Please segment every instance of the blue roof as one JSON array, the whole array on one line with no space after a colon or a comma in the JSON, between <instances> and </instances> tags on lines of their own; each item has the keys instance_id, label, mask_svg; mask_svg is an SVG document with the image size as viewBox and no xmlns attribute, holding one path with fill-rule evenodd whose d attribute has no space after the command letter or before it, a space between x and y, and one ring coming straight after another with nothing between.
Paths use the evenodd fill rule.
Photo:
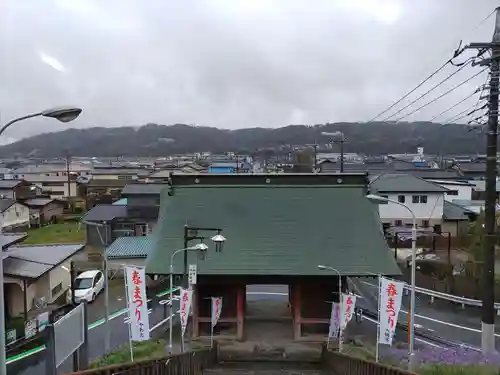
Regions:
<instances>
[{"instance_id":1,"label":"blue roof","mask_svg":"<svg viewBox=\"0 0 500 375\"><path fill-rule=\"evenodd\" d=\"M109 259L118 258L146 258L153 243L153 235L147 235L149 236L118 237L107 249L107 254Z\"/></svg>"},{"instance_id":2,"label":"blue roof","mask_svg":"<svg viewBox=\"0 0 500 375\"><path fill-rule=\"evenodd\" d=\"M128 200L127 198L123 198L119 200L114 202L113 205L126 205L128 204Z\"/></svg>"}]
</instances>

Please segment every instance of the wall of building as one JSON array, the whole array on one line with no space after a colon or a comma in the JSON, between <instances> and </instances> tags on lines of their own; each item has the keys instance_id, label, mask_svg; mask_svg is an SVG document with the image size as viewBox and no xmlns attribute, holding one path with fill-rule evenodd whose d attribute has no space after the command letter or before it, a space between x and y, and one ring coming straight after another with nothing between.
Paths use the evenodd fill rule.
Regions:
<instances>
[{"instance_id":1,"label":"wall of building","mask_svg":"<svg viewBox=\"0 0 500 375\"><path fill-rule=\"evenodd\" d=\"M398 202L398 196L405 196L405 200L404 204L408 206L413 212L418 220L441 221L443 216L444 194L442 193L418 193L413 194L405 193L396 193L384 194L380 194ZM381 221L402 220L406 223L411 223L412 217L411 213L404 207L395 203L390 202L379 204L379 212ZM412 203L412 199L413 195L423 196L427 196L427 203Z\"/></svg>"},{"instance_id":2,"label":"wall of building","mask_svg":"<svg viewBox=\"0 0 500 375\"><path fill-rule=\"evenodd\" d=\"M53 216L57 217L63 214L63 208L62 204L60 204L52 202L42 208L39 212L43 216L45 220L50 220Z\"/></svg>"},{"instance_id":3,"label":"wall of building","mask_svg":"<svg viewBox=\"0 0 500 375\"><path fill-rule=\"evenodd\" d=\"M49 274L49 288L47 293L49 299L49 303L53 302L69 289L71 282L70 273L71 261L67 259L65 262L51 270L48 274Z\"/></svg>"},{"instance_id":4,"label":"wall of building","mask_svg":"<svg viewBox=\"0 0 500 375\"><path fill-rule=\"evenodd\" d=\"M439 185L444 187L450 190L450 192L446 192L445 195L445 200L450 202L454 200L454 199L467 200L471 200L472 198L472 186L462 185L447 184L443 183L439 183Z\"/></svg>"},{"instance_id":5,"label":"wall of building","mask_svg":"<svg viewBox=\"0 0 500 375\"><path fill-rule=\"evenodd\" d=\"M25 225L29 223L29 208L25 206L18 203L14 203L14 204L7 209L7 210L0 214L0 219L1 227L3 228L21 226Z\"/></svg>"},{"instance_id":6,"label":"wall of building","mask_svg":"<svg viewBox=\"0 0 500 375\"><path fill-rule=\"evenodd\" d=\"M19 279L5 277L5 284L6 288L9 288L9 292L5 295L9 297L8 304L9 308L9 312L11 316L19 316L24 314L24 300L23 281ZM47 304L49 303L50 291L50 281L49 272L42 276L42 277L28 285L26 295L27 309L29 311L35 308L33 302L35 298L46 297Z\"/></svg>"}]
</instances>

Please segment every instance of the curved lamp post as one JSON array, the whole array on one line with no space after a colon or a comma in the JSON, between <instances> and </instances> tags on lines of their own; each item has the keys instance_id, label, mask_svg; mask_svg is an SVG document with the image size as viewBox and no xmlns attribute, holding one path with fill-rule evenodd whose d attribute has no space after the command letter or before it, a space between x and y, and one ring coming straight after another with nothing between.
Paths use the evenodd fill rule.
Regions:
<instances>
[{"instance_id":1,"label":"curved lamp post","mask_svg":"<svg viewBox=\"0 0 500 375\"><path fill-rule=\"evenodd\" d=\"M62 122L69 122L77 118L83 110L75 107L60 107L39 112L17 118L8 122L0 128L0 136L4 133L7 128L16 123L27 119L40 116L54 118ZM0 325L2 334L0 334L0 375L7 375L6 362L6 350L4 329L5 325L5 311L4 306L0 306ZM4 301L3 260L3 256L0 256L0 301Z\"/></svg>"},{"instance_id":2,"label":"curved lamp post","mask_svg":"<svg viewBox=\"0 0 500 375\"><path fill-rule=\"evenodd\" d=\"M404 207L412 215L412 228L411 235L412 251L411 260L412 264L411 269L411 285L410 308L410 316L408 320L409 344L409 367L411 371L414 367L414 340L414 329L415 307L416 271L416 230L417 232L416 218L415 214L410 207L403 203L381 196L373 194L368 194L366 198L375 203L390 202Z\"/></svg>"},{"instance_id":3,"label":"curved lamp post","mask_svg":"<svg viewBox=\"0 0 500 375\"><path fill-rule=\"evenodd\" d=\"M170 282L169 289L170 287L169 298L169 353L172 354L173 352L173 275L174 271L173 267L173 263L175 255L179 253L197 252L200 258L204 259L206 253L209 248L205 243L201 242L191 247L186 247L186 248L177 250L173 252L170 258L169 275ZM219 233L211 238L215 245L216 252L221 252L226 238L220 234L220 230Z\"/></svg>"},{"instance_id":4,"label":"curved lamp post","mask_svg":"<svg viewBox=\"0 0 500 375\"><path fill-rule=\"evenodd\" d=\"M341 276L340 272L336 269L332 267L324 265L318 265L317 268L321 270L328 270L337 273L338 277L338 289L339 307L342 306L342 293ZM338 344L338 349L340 353L342 350L342 340L341 336L342 332L341 328L339 335ZM329 334L327 343L327 347L330 339L330 332Z\"/></svg>"}]
</instances>

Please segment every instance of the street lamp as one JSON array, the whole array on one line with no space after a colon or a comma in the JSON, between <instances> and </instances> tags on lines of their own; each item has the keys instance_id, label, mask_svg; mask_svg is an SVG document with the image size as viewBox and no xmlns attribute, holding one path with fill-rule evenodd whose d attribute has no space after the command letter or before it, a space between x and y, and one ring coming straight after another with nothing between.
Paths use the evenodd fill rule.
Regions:
<instances>
[{"instance_id":1,"label":"street lamp","mask_svg":"<svg viewBox=\"0 0 500 375\"><path fill-rule=\"evenodd\" d=\"M184 239L183 245L184 249L189 247L189 242L193 240L199 240L203 242L206 238L203 236L199 236L197 232L204 231L217 232L211 239L214 243L216 252L221 252L223 248L223 245L226 239L221 233L222 229L218 228L200 227L191 227L185 224L184 229L183 239ZM187 279L188 271L188 263L187 252L185 252L184 255L183 283L187 288L188 277Z\"/></svg>"},{"instance_id":2,"label":"street lamp","mask_svg":"<svg viewBox=\"0 0 500 375\"><path fill-rule=\"evenodd\" d=\"M173 289L173 275L174 271L173 267L173 263L175 255L182 252L187 255L187 253L191 251L196 252L201 256L205 257L204 256L207 251L209 247L202 242L190 247L188 247L174 251L171 256L170 259L169 274L170 272L169 279L170 284L169 287L170 288L169 295L169 353L172 354L173 342Z\"/></svg>"},{"instance_id":3,"label":"street lamp","mask_svg":"<svg viewBox=\"0 0 500 375\"><path fill-rule=\"evenodd\" d=\"M317 268L321 270L327 270L334 271L338 276L338 290L339 302L339 306L341 306L342 302L342 295L341 280L341 276L340 272L336 269L332 267L324 265L318 265ZM340 353L342 350L342 340L341 336L342 330L340 330L338 341L338 349ZM330 335L330 331L328 334L328 341L329 343Z\"/></svg>"},{"instance_id":4,"label":"street lamp","mask_svg":"<svg viewBox=\"0 0 500 375\"><path fill-rule=\"evenodd\" d=\"M410 308L410 317L408 321L409 343L409 366L410 370L413 370L415 357L414 348L414 328L416 281L416 237L417 231L416 218L415 214L410 207L405 204L398 201L374 194L369 194L365 197L374 203L389 202L402 206L411 213L412 219L411 241L412 245L411 266L411 285Z\"/></svg>"},{"instance_id":5,"label":"street lamp","mask_svg":"<svg viewBox=\"0 0 500 375\"><path fill-rule=\"evenodd\" d=\"M40 116L55 118L62 122L68 122L77 118L82 111L82 109L73 107L52 109L20 117L12 120L8 122L0 128L0 137L5 131L5 130L15 123L27 119ZM0 308L0 332L1 330L0 339L0 375L7 375L6 360L5 329L5 306L1 305ZM0 256L0 301L4 301L4 291L3 284L4 286L3 273L3 256Z\"/></svg>"}]
</instances>

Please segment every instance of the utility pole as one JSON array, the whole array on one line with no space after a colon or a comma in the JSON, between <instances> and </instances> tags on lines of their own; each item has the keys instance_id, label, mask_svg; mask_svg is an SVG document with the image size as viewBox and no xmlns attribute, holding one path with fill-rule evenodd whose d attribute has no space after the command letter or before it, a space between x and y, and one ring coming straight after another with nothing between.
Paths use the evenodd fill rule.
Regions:
<instances>
[{"instance_id":1,"label":"utility pole","mask_svg":"<svg viewBox=\"0 0 500 375\"><path fill-rule=\"evenodd\" d=\"M66 150L66 170L67 182L68 186L67 189L68 197L67 195L68 202L70 201L71 193L71 184L70 169L71 157L68 150L67 152Z\"/></svg>"},{"instance_id":2,"label":"utility pole","mask_svg":"<svg viewBox=\"0 0 500 375\"><path fill-rule=\"evenodd\" d=\"M495 246L497 237L495 232L496 226L496 186L497 164L498 121L499 89L500 37L500 6L496 10L496 19L492 43L472 43L466 48L491 51L491 57L483 60L475 65L490 65L490 82L488 124L486 147L485 220L484 228L485 232L483 244L482 296L482 353L488 353L495 350L495 333L494 285L495 261Z\"/></svg>"}]
</instances>

